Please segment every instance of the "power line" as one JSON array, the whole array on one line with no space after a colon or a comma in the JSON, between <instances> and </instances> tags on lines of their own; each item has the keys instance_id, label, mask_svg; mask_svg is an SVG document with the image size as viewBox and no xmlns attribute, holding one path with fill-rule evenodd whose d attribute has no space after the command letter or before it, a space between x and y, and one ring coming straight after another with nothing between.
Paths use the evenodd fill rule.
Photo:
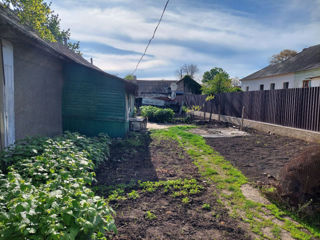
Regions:
<instances>
[{"instance_id":1,"label":"power line","mask_svg":"<svg viewBox=\"0 0 320 240\"><path fill-rule=\"evenodd\" d=\"M148 43L144 51L144 52L138 62L136 66L134 72L133 70L132 75L134 75L138 68L144 56L145 56L150 44L151 44L152 41L155 37L155 35L159 26L161 22L167 7L170 0L167 0L167 1L164 7L163 11L156 27L151 38Z\"/></svg>"}]
</instances>

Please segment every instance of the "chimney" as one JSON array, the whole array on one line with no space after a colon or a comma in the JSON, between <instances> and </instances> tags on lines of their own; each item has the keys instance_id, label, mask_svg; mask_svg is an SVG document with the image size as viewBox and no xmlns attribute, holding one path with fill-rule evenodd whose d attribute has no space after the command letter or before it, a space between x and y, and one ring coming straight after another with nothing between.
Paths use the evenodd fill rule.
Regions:
<instances>
[{"instance_id":1,"label":"chimney","mask_svg":"<svg viewBox=\"0 0 320 240\"><path fill-rule=\"evenodd\" d=\"M63 43L66 47L68 45L67 38L65 38L67 37L63 38Z\"/></svg>"},{"instance_id":2,"label":"chimney","mask_svg":"<svg viewBox=\"0 0 320 240\"><path fill-rule=\"evenodd\" d=\"M93 58L90 58L90 61L93 66Z\"/></svg>"}]
</instances>

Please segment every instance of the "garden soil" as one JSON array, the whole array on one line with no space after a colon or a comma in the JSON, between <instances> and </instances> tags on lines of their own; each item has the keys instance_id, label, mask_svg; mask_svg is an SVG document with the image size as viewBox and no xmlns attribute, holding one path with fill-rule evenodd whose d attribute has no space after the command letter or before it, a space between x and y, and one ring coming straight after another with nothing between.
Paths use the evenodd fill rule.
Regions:
<instances>
[{"instance_id":1,"label":"garden soil","mask_svg":"<svg viewBox=\"0 0 320 240\"><path fill-rule=\"evenodd\" d=\"M279 173L281 169L290 159L303 151L310 146L320 145L319 144L306 142L301 140L286 137L272 134L267 134L249 129L247 131L250 135L222 138L206 138L206 143L223 156L227 160L240 170L253 182L259 182L267 184L271 182L277 182L279 178ZM215 124L201 126L201 128L207 128L211 129L213 128L230 127L230 124L224 123L213 123Z\"/></svg>"},{"instance_id":2,"label":"garden soil","mask_svg":"<svg viewBox=\"0 0 320 240\"><path fill-rule=\"evenodd\" d=\"M98 181L97 186L114 186L118 184L128 184L133 183L139 180L144 181L154 181L176 179L188 179L193 178L197 179L204 189L200 194L190 197L191 201L189 204L182 203L181 198L175 198L159 189L153 193L143 192L136 188L140 195L138 199L130 199L122 201L109 202L116 212L115 220L118 230L118 234L111 236L112 239L166 239L170 240L179 239L183 240L192 239L231 239L250 239L248 233L240 227L239 222L228 215L228 211L217 200L214 194L215 190L214 186L205 182L200 178L197 167L192 162L192 160L176 142L171 140L166 140L152 139L147 133L138 138L134 137L126 141L116 140L111 147L111 159L97 170L97 177ZM148 211L152 212L156 217L153 221L145 216ZM206 210L202 208L204 203L208 203L212 209ZM133 189L127 189L128 192Z\"/></svg>"}]
</instances>

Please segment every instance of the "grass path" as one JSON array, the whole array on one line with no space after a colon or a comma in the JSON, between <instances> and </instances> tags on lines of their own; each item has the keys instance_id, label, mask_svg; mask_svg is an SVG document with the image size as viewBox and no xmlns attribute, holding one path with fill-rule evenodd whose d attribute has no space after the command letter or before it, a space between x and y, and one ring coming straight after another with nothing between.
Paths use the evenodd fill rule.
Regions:
<instances>
[{"instance_id":1,"label":"grass path","mask_svg":"<svg viewBox=\"0 0 320 240\"><path fill-rule=\"evenodd\" d=\"M192 158L197 166L201 174L206 180L211 181L215 184L218 190L215 194L217 195L219 200L229 211L230 216L241 219L244 224L256 239L299 239L303 240L314 239L320 239L320 230L313 227L300 221L289 213L282 210L259 195L257 197L257 191L248 184L248 179L239 170L232 166L230 162L226 161L220 154L207 145L203 137L187 132L194 126L176 126L168 129L152 130L152 136L162 138L170 138L176 140L186 151ZM256 197L251 197L243 191L252 191Z\"/></svg>"}]
</instances>

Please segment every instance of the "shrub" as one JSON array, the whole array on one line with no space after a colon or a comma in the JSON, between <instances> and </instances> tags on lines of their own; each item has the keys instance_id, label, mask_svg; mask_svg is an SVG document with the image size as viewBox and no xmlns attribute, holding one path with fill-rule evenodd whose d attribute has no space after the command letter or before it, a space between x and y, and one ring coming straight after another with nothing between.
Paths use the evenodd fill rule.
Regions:
<instances>
[{"instance_id":1,"label":"shrub","mask_svg":"<svg viewBox=\"0 0 320 240\"><path fill-rule=\"evenodd\" d=\"M139 109L141 109L141 115L148 118L149 121L156 122L160 123L171 122L173 121L174 113L173 109L165 108L164 109L152 106L143 106Z\"/></svg>"},{"instance_id":2,"label":"shrub","mask_svg":"<svg viewBox=\"0 0 320 240\"><path fill-rule=\"evenodd\" d=\"M15 160L14 164L7 169L8 175L0 174L0 239L103 239L106 231L117 231L112 217L113 211L102 198L96 196L88 187L94 180L94 164L88 157L94 157L96 162L102 163L101 157L105 158L105 146L108 141L108 137L90 139L76 134L67 133L61 137L53 139L39 140L43 144L37 147L38 155L34 156L28 147L23 148L18 145L10 149L8 157ZM14 149L18 149L21 154L15 153ZM86 143L90 144L87 146L81 145ZM34 138L31 142L37 142ZM97 151L95 155L93 151Z\"/></svg>"},{"instance_id":3,"label":"shrub","mask_svg":"<svg viewBox=\"0 0 320 240\"><path fill-rule=\"evenodd\" d=\"M107 135L101 134L97 137L88 138L77 133L66 132L61 136L54 138L54 142L59 143L63 145L65 140L71 141L74 145L74 151L80 151L85 152L88 159L92 160L96 168L99 167L100 163L108 159L110 155L110 151L109 147L110 143L110 139ZM26 138L17 142L15 145L12 145L8 148L0 152L0 169L6 174L8 167L23 160L39 155L43 153L44 149L48 148L52 141L48 142L49 138L43 137L34 137L30 138Z\"/></svg>"},{"instance_id":4,"label":"shrub","mask_svg":"<svg viewBox=\"0 0 320 240\"><path fill-rule=\"evenodd\" d=\"M316 200L314 199L320 200L320 177L319 173L320 169L320 146L313 146L315 147L310 147L300 154L293 158L284 166L280 172L280 182L278 187L278 191L282 197L287 198L291 204L295 205L299 204L303 204L311 199Z\"/></svg>"}]
</instances>

